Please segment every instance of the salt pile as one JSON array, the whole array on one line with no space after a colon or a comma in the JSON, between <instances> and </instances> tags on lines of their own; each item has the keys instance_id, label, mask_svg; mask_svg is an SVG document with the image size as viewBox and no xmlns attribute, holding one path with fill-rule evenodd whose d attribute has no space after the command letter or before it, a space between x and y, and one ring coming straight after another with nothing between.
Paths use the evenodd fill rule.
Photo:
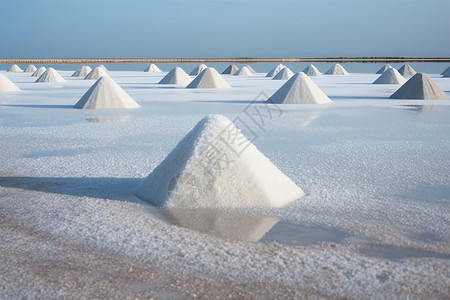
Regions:
<instances>
[{"instance_id":1,"label":"salt pile","mask_svg":"<svg viewBox=\"0 0 450 300\"><path fill-rule=\"evenodd\" d=\"M349 74L340 64L336 64L333 66L328 70L323 74L332 75L349 75Z\"/></svg>"},{"instance_id":2,"label":"salt pile","mask_svg":"<svg viewBox=\"0 0 450 300\"><path fill-rule=\"evenodd\" d=\"M448 67L441 73L439 74L442 75L443 75L447 73L450 73L450 66Z\"/></svg>"},{"instance_id":3,"label":"salt pile","mask_svg":"<svg viewBox=\"0 0 450 300\"><path fill-rule=\"evenodd\" d=\"M101 68L106 72L108 72L108 70L103 64L97 67Z\"/></svg>"},{"instance_id":4,"label":"salt pile","mask_svg":"<svg viewBox=\"0 0 450 300\"><path fill-rule=\"evenodd\" d=\"M201 64L199 65L195 68L193 69L189 75L196 76L201 73L201 72L207 68L208 68L205 64Z\"/></svg>"},{"instance_id":5,"label":"salt pile","mask_svg":"<svg viewBox=\"0 0 450 300\"><path fill-rule=\"evenodd\" d=\"M225 79L213 68L207 68L198 75L187 87L188 88L231 88L231 87Z\"/></svg>"},{"instance_id":6,"label":"salt pile","mask_svg":"<svg viewBox=\"0 0 450 300\"><path fill-rule=\"evenodd\" d=\"M28 65L26 69L25 68L24 72L29 73L34 73L37 69L34 65L30 64L31 65Z\"/></svg>"},{"instance_id":7,"label":"salt pile","mask_svg":"<svg viewBox=\"0 0 450 300\"><path fill-rule=\"evenodd\" d=\"M406 76L413 76L417 73L416 72L410 65L406 64L405 64L398 70L401 75Z\"/></svg>"},{"instance_id":8,"label":"salt pile","mask_svg":"<svg viewBox=\"0 0 450 300\"><path fill-rule=\"evenodd\" d=\"M391 68L393 67L388 64L386 64L375 73L377 74L382 74L387 70L390 68Z\"/></svg>"},{"instance_id":9,"label":"salt pile","mask_svg":"<svg viewBox=\"0 0 450 300\"><path fill-rule=\"evenodd\" d=\"M332 102L323 92L307 75L302 72L296 74L290 79L273 94L267 101L272 103L291 104L323 104Z\"/></svg>"},{"instance_id":10,"label":"salt pile","mask_svg":"<svg viewBox=\"0 0 450 300\"><path fill-rule=\"evenodd\" d=\"M242 66L244 67L241 67L238 71L233 74L233 75L238 76L253 76L253 74L246 66Z\"/></svg>"},{"instance_id":11,"label":"salt pile","mask_svg":"<svg viewBox=\"0 0 450 300\"><path fill-rule=\"evenodd\" d=\"M444 76L442 77L448 78L446 77L450 77L450 66L446 71L441 74L442 75Z\"/></svg>"},{"instance_id":12,"label":"salt pile","mask_svg":"<svg viewBox=\"0 0 450 300\"><path fill-rule=\"evenodd\" d=\"M32 77L40 77L47 69L45 67L41 67L35 71L31 76Z\"/></svg>"},{"instance_id":13,"label":"salt pile","mask_svg":"<svg viewBox=\"0 0 450 300\"><path fill-rule=\"evenodd\" d=\"M93 70L88 66L82 66L71 75L71 77L85 77Z\"/></svg>"},{"instance_id":14,"label":"salt pile","mask_svg":"<svg viewBox=\"0 0 450 300\"><path fill-rule=\"evenodd\" d=\"M309 76L322 76L322 75L318 69L312 64L308 65L302 72Z\"/></svg>"},{"instance_id":15,"label":"salt pile","mask_svg":"<svg viewBox=\"0 0 450 300\"><path fill-rule=\"evenodd\" d=\"M88 90L80 99L75 105L75 108L86 109L107 109L130 108L137 108L141 106L135 102L109 75L105 75L98 79Z\"/></svg>"},{"instance_id":16,"label":"salt pile","mask_svg":"<svg viewBox=\"0 0 450 300\"><path fill-rule=\"evenodd\" d=\"M426 99L450 99L445 93L427 74L423 73L417 73L412 77L404 84L394 93L389 97L392 99L417 99L421 100Z\"/></svg>"},{"instance_id":17,"label":"salt pile","mask_svg":"<svg viewBox=\"0 0 450 300\"><path fill-rule=\"evenodd\" d=\"M212 115L204 118L183 138L171 152L149 175L134 191L136 196L156 206L202 208L247 208L270 207L282 207L304 196L304 192L265 157L240 131L229 119L220 115Z\"/></svg>"},{"instance_id":18,"label":"salt pile","mask_svg":"<svg viewBox=\"0 0 450 300\"><path fill-rule=\"evenodd\" d=\"M291 78L294 74L289 68L285 67L272 78L272 80L287 80Z\"/></svg>"},{"instance_id":19,"label":"salt pile","mask_svg":"<svg viewBox=\"0 0 450 300\"><path fill-rule=\"evenodd\" d=\"M20 91L20 89L8 78L5 75L1 74L0 75L0 91L3 92Z\"/></svg>"},{"instance_id":20,"label":"salt pile","mask_svg":"<svg viewBox=\"0 0 450 300\"><path fill-rule=\"evenodd\" d=\"M162 70L154 64L150 64L144 71L145 72L162 72Z\"/></svg>"},{"instance_id":21,"label":"salt pile","mask_svg":"<svg viewBox=\"0 0 450 300\"><path fill-rule=\"evenodd\" d=\"M65 81L61 76L54 68L50 67L35 81L36 83L49 82L65 82Z\"/></svg>"},{"instance_id":22,"label":"salt pile","mask_svg":"<svg viewBox=\"0 0 450 300\"><path fill-rule=\"evenodd\" d=\"M228 74L232 75L238 71L240 69L234 64L232 64L226 68L222 73L223 74Z\"/></svg>"},{"instance_id":23,"label":"salt pile","mask_svg":"<svg viewBox=\"0 0 450 300\"><path fill-rule=\"evenodd\" d=\"M391 67L391 68L388 69L373 82L373 84L404 84L406 81L404 77L395 69Z\"/></svg>"},{"instance_id":24,"label":"salt pile","mask_svg":"<svg viewBox=\"0 0 450 300\"><path fill-rule=\"evenodd\" d=\"M189 76L183 69L179 67L175 67L157 84L168 84L183 85L185 86L189 84L192 80Z\"/></svg>"},{"instance_id":25,"label":"salt pile","mask_svg":"<svg viewBox=\"0 0 450 300\"><path fill-rule=\"evenodd\" d=\"M252 72L254 74L257 72L249 65L244 66L249 70L251 71L249 72Z\"/></svg>"},{"instance_id":26,"label":"salt pile","mask_svg":"<svg viewBox=\"0 0 450 300\"><path fill-rule=\"evenodd\" d=\"M7 71L8 72L23 72L23 70L16 64L12 65Z\"/></svg>"},{"instance_id":27,"label":"salt pile","mask_svg":"<svg viewBox=\"0 0 450 300\"><path fill-rule=\"evenodd\" d=\"M96 80L103 76L108 75L104 68L100 67L97 67L90 72L89 73L84 79L85 80Z\"/></svg>"},{"instance_id":28,"label":"salt pile","mask_svg":"<svg viewBox=\"0 0 450 300\"><path fill-rule=\"evenodd\" d=\"M274 76L284 68L286 67L282 64L279 64L270 71L269 71L265 77L272 77Z\"/></svg>"}]
</instances>

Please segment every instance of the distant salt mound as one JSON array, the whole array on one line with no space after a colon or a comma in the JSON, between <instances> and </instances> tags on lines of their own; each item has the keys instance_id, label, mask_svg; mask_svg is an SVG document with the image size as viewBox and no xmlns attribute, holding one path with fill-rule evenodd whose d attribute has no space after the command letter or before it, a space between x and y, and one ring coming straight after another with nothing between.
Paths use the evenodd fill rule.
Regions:
<instances>
[{"instance_id":1,"label":"distant salt mound","mask_svg":"<svg viewBox=\"0 0 450 300\"><path fill-rule=\"evenodd\" d=\"M265 77L273 77L284 68L286 67L282 64L279 64L270 71L269 71Z\"/></svg>"},{"instance_id":2,"label":"distant salt mound","mask_svg":"<svg viewBox=\"0 0 450 300\"><path fill-rule=\"evenodd\" d=\"M294 74L289 68L285 67L272 78L272 80L287 80L291 78Z\"/></svg>"},{"instance_id":3,"label":"distant salt mound","mask_svg":"<svg viewBox=\"0 0 450 300\"><path fill-rule=\"evenodd\" d=\"M36 83L51 82L65 82L65 81L61 76L54 68L50 67L35 81Z\"/></svg>"},{"instance_id":4,"label":"distant salt mound","mask_svg":"<svg viewBox=\"0 0 450 300\"><path fill-rule=\"evenodd\" d=\"M394 93L389 97L392 99L416 99L420 100L429 99L429 100L436 99L450 99L445 93L427 74L423 73L417 73L412 77L404 84Z\"/></svg>"},{"instance_id":5,"label":"distant salt mound","mask_svg":"<svg viewBox=\"0 0 450 300\"><path fill-rule=\"evenodd\" d=\"M397 70L392 67L388 69L373 82L373 84L403 84L407 81L406 80Z\"/></svg>"},{"instance_id":6,"label":"distant salt mound","mask_svg":"<svg viewBox=\"0 0 450 300\"><path fill-rule=\"evenodd\" d=\"M244 67L241 67L238 71L233 74L235 76L253 76L253 74L246 66L242 66Z\"/></svg>"},{"instance_id":7,"label":"distant salt mound","mask_svg":"<svg viewBox=\"0 0 450 300\"><path fill-rule=\"evenodd\" d=\"M235 126L229 119L220 115L212 115L204 118L183 138L171 152L149 175L133 192L136 196L154 205L175 208L179 207L198 208L245 208L282 207L304 196L304 192L264 156Z\"/></svg>"},{"instance_id":8,"label":"distant salt mound","mask_svg":"<svg viewBox=\"0 0 450 300\"><path fill-rule=\"evenodd\" d=\"M108 70L103 64L97 67L101 68L106 72L108 72Z\"/></svg>"},{"instance_id":9,"label":"distant salt mound","mask_svg":"<svg viewBox=\"0 0 450 300\"><path fill-rule=\"evenodd\" d=\"M162 72L162 70L154 64L150 64L144 71L145 72Z\"/></svg>"},{"instance_id":10,"label":"distant salt mound","mask_svg":"<svg viewBox=\"0 0 450 300\"><path fill-rule=\"evenodd\" d=\"M443 77L448 78L446 77L450 77L450 66L445 73L444 71L443 74L442 72Z\"/></svg>"},{"instance_id":11,"label":"distant salt mound","mask_svg":"<svg viewBox=\"0 0 450 300\"><path fill-rule=\"evenodd\" d=\"M23 72L23 70L16 64L12 65L7 71L8 72Z\"/></svg>"},{"instance_id":12,"label":"distant salt mound","mask_svg":"<svg viewBox=\"0 0 450 300\"><path fill-rule=\"evenodd\" d=\"M309 76L322 76L322 75L318 69L312 64L308 66L303 70L303 74L304 73Z\"/></svg>"},{"instance_id":13,"label":"distant salt mound","mask_svg":"<svg viewBox=\"0 0 450 300\"><path fill-rule=\"evenodd\" d=\"M384 66L379 69L376 73L377 74L382 74L387 70L390 68L391 68L393 67L388 64L385 64Z\"/></svg>"},{"instance_id":14,"label":"distant salt mound","mask_svg":"<svg viewBox=\"0 0 450 300\"><path fill-rule=\"evenodd\" d=\"M34 73L37 69L34 65L30 64L31 65L28 65L26 69L25 68L24 72L29 73Z\"/></svg>"},{"instance_id":15,"label":"distant salt mound","mask_svg":"<svg viewBox=\"0 0 450 300\"><path fill-rule=\"evenodd\" d=\"M20 91L20 89L8 78L5 75L1 74L0 75L0 92L9 92Z\"/></svg>"},{"instance_id":16,"label":"distant salt mound","mask_svg":"<svg viewBox=\"0 0 450 300\"><path fill-rule=\"evenodd\" d=\"M109 109L132 108L137 108L141 106L135 102L109 75L105 75L98 79L88 90L80 99L75 105L75 108L84 109Z\"/></svg>"},{"instance_id":17,"label":"distant salt mound","mask_svg":"<svg viewBox=\"0 0 450 300\"><path fill-rule=\"evenodd\" d=\"M192 80L189 76L183 69L179 67L175 67L157 84L166 84L183 85L185 86L189 84Z\"/></svg>"},{"instance_id":18,"label":"distant salt mound","mask_svg":"<svg viewBox=\"0 0 450 300\"><path fill-rule=\"evenodd\" d=\"M32 77L40 77L47 69L45 67L41 67L35 71L31 76Z\"/></svg>"},{"instance_id":19,"label":"distant salt mound","mask_svg":"<svg viewBox=\"0 0 450 300\"><path fill-rule=\"evenodd\" d=\"M89 73L84 79L85 80L96 80L103 76L108 75L107 71L100 66L95 68L91 71Z\"/></svg>"},{"instance_id":20,"label":"distant salt mound","mask_svg":"<svg viewBox=\"0 0 450 300\"><path fill-rule=\"evenodd\" d=\"M443 75L447 73L450 73L450 66L448 67L441 73L439 74L442 75Z\"/></svg>"},{"instance_id":21,"label":"distant salt mound","mask_svg":"<svg viewBox=\"0 0 450 300\"><path fill-rule=\"evenodd\" d=\"M296 74L290 79L273 94L267 101L267 102L283 104L324 104L332 102L314 82L305 74L305 73L301 72Z\"/></svg>"},{"instance_id":22,"label":"distant salt mound","mask_svg":"<svg viewBox=\"0 0 450 300\"><path fill-rule=\"evenodd\" d=\"M189 75L195 76L199 75L202 71L208 68L205 64L201 64L199 65L193 69Z\"/></svg>"},{"instance_id":23,"label":"distant salt mound","mask_svg":"<svg viewBox=\"0 0 450 300\"><path fill-rule=\"evenodd\" d=\"M252 72L254 74L257 72L249 65L244 66L249 70L251 71L249 72Z\"/></svg>"},{"instance_id":24,"label":"distant salt mound","mask_svg":"<svg viewBox=\"0 0 450 300\"><path fill-rule=\"evenodd\" d=\"M85 77L93 70L88 66L82 66L72 74L71 77Z\"/></svg>"},{"instance_id":25,"label":"distant salt mound","mask_svg":"<svg viewBox=\"0 0 450 300\"><path fill-rule=\"evenodd\" d=\"M187 87L188 88L231 88L231 87L225 79L213 68L207 68L200 73Z\"/></svg>"},{"instance_id":26,"label":"distant salt mound","mask_svg":"<svg viewBox=\"0 0 450 300\"><path fill-rule=\"evenodd\" d=\"M398 71L401 75L406 76L413 76L417 73L416 72L410 65L406 64L402 66Z\"/></svg>"},{"instance_id":27,"label":"distant salt mound","mask_svg":"<svg viewBox=\"0 0 450 300\"><path fill-rule=\"evenodd\" d=\"M328 70L323 74L332 75L349 75L349 74L340 64L336 64L333 66Z\"/></svg>"},{"instance_id":28,"label":"distant salt mound","mask_svg":"<svg viewBox=\"0 0 450 300\"><path fill-rule=\"evenodd\" d=\"M240 68L235 65L236 64L232 64L228 66L222 73L223 74L228 74L232 75L236 73L239 69Z\"/></svg>"}]
</instances>

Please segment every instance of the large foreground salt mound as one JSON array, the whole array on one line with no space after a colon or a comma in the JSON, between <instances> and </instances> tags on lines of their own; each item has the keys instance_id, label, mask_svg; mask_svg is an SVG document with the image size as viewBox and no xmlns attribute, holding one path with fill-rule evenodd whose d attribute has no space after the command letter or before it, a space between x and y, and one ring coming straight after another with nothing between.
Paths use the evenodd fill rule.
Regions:
<instances>
[{"instance_id":1,"label":"large foreground salt mound","mask_svg":"<svg viewBox=\"0 0 450 300\"><path fill-rule=\"evenodd\" d=\"M128 108L137 108L141 106L135 102L109 75L105 75L98 79L81 98L75 105L75 108L86 109L105 109Z\"/></svg>"},{"instance_id":2,"label":"large foreground salt mound","mask_svg":"<svg viewBox=\"0 0 450 300\"><path fill-rule=\"evenodd\" d=\"M284 68L286 67L282 64L279 64L270 71L269 71L265 77L272 77L274 76Z\"/></svg>"},{"instance_id":3,"label":"large foreground salt mound","mask_svg":"<svg viewBox=\"0 0 450 300\"><path fill-rule=\"evenodd\" d=\"M65 81L61 76L54 68L50 67L35 81L36 83L45 82L65 82Z\"/></svg>"},{"instance_id":4,"label":"large foreground salt mound","mask_svg":"<svg viewBox=\"0 0 450 300\"><path fill-rule=\"evenodd\" d=\"M1 74L0 75L0 91L3 92L20 91L20 89L8 78L5 75Z\"/></svg>"},{"instance_id":5,"label":"large foreground salt mound","mask_svg":"<svg viewBox=\"0 0 450 300\"><path fill-rule=\"evenodd\" d=\"M231 88L231 87L225 79L213 68L207 68L200 73L187 87L188 88Z\"/></svg>"},{"instance_id":6,"label":"large foreground salt mound","mask_svg":"<svg viewBox=\"0 0 450 300\"><path fill-rule=\"evenodd\" d=\"M17 64L13 64L7 71L8 72L23 72L23 71Z\"/></svg>"},{"instance_id":7,"label":"large foreground salt mound","mask_svg":"<svg viewBox=\"0 0 450 300\"><path fill-rule=\"evenodd\" d=\"M232 75L238 71L239 69L240 68L235 65L236 64L232 64L228 66L222 73L223 74L228 74Z\"/></svg>"},{"instance_id":8,"label":"large foreground salt mound","mask_svg":"<svg viewBox=\"0 0 450 300\"><path fill-rule=\"evenodd\" d=\"M238 71L233 74L233 75L238 76L253 76L253 72L251 72L246 66L242 66L244 67L241 67Z\"/></svg>"},{"instance_id":9,"label":"large foreground salt mound","mask_svg":"<svg viewBox=\"0 0 450 300\"><path fill-rule=\"evenodd\" d=\"M30 64L31 65L28 65L24 71L24 72L29 73L34 73L37 69L34 65Z\"/></svg>"},{"instance_id":10,"label":"large foreground salt mound","mask_svg":"<svg viewBox=\"0 0 450 300\"><path fill-rule=\"evenodd\" d=\"M398 70L401 75L406 76L413 76L417 73L416 72L410 65L406 64L405 64Z\"/></svg>"},{"instance_id":11,"label":"large foreground salt mound","mask_svg":"<svg viewBox=\"0 0 450 300\"><path fill-rule=\"evenodd\" d=\"M450 99L444 92L427 74L423 73L417 73L412 77L404 84L393 94L389 98L396 99L417 99L421 100L426 99Z\"/></svg>"},{"instance_id":12,"label":"large foreground salt mound","mask_svg":"<svg viewBox=\"0 0 450 300\"><path fill-rule=\"evenodd\" d=\"M93 70L88 66L82 66L72 74L71 77L85 77Z\"/></svg>"},{"instance_id":13,"label":"large foreground salt mound","mask_svg":"<svg viewBox=\"0 0 450 300\"><path fill-rule=\"evenodd\" d=\"M377 74L382 74L387 70L390 68L392 68L389 64L385 64L384 66L379 69L376 73Z\"/></svg>"},{"instance_id":14,"label":"large foreground salt mound","mask_svg":"<svg viewBox=\"0 0 450 300\"><path fill-rule=\"evenodd\" d=\"M108 74L104 67L99 66L99 67L94 68L84 79L85 80L96 80L103 76L108 75Z\"/></svg>"},{"instance_id":15,"label":"large foreground salt mound","mask_svg":"<svg viewBox=\"0 0 450 300\"><path fill-rule=\"evenodd\" d=\"M318 69L312 64L308 65L303 71L306 75L311 76L322 76L322 75Z\"/></svg>"},{"instance_id":16,"label":"large foreground salt mound","mask_svg":"<svg viewBox=\"0 0 450 300\"><path fill-rule=\"evenodd\" d=\"M201 64L199 65L193 69L189 75L195 76L199 75L202 71L208 68L205 64Z\"/></svg>"},{"instance_id":17,"label":"large foreground salt mound","mask_svg":"<svg viewBox=\"0 0 450 300\"><path fill-rule=\"evenodd\" d=\"M168 84L183 85L185 86L189 84L192 80L189 76L183 69L179 67L174 67L164 78L163 77L159 83L160 84Z\"/></svg>"},{"instance_id":18,"label":"large foreground salt mound","mask_svg":"<svg viewBox=\"0 0 450 300\"><path fill-rule=\"evenodd\" d=\"M220 115L213 115L204 118L185 136L171 152L134 191L136 196L154 205L172 207L211 208L282 207L302 197L305 193L265 157L235 126L229 119Z\"/></svg>"},{"instance_id":19,"label":"large foreground salt mound","mask_svg":"<svg viewBox=\"0 0 450 300\"><path fill-rule=\"evenodd\" d=\"M162 72L162 70L154 64L150 64L144 71L145 72Z\"/></svg>"},{"instance_id":20,"label":"large foreground salt mound","mask_svg":"<svg viewBox=\"0 0 450 300\"><path fill-rule=\"evenodd\" d=\"M48 69L44 67L41 67L35 71L31 76L32 77L39 77Z\"/></svg>"},{"instance_id":21,"label":"large foreground salt mound","mask_svg":"<svg viewBox=\"0 0 450 300\"><path fill-rule=\"evenodd\" d=\"M290 79L273 94L266 102L285 104L323 104L332 102L323 92L307 75L302 72L296 74Z\"/></svg>"},{"instance_id":22,"label":"large foreground salt mound","mask_svg":"<svg viewBox=\"0 0 450 300\"><path fill-rule=\"evenodd\" d=\"M391 67L391 68L388 69L373 82L373 84L404 84L406 81L404 77L395 69Z\"/></svg>"},{"instance_id":23,"label":"large foreground salt mound","mask_svg":"<svg viewBox=\"0 0 450 300\"><path fill-rule=\"evenodd\" d=\"M340 64L336 64L333 66L324 73L324 74L331 75L349 75L349 74Z\"/></svg>"},{"instance_id":24,"label":"large foreground salt mound","mask_svg":"<svg viewBox=\"0 0 450 300\"><path fill-rule=\"evenodd\" d=\"M295 74L287 67L285 67L272 78L272 80L287 80L291 78Z\"/></svg>"}]
</instances>

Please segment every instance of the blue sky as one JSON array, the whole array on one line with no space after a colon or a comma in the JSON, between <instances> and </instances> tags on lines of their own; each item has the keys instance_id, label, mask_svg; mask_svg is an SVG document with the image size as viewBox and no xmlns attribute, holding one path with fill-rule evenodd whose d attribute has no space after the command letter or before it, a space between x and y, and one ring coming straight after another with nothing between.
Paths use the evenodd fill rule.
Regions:
<instances>
[{"instance_id":1,"label":"blue sky","mask_svg":"<svg viewBox=\"0 0 450 300\"><path fill-rule=\"evenodd\" d=\"M450 56L450 41L448 32L450 28L450 0L280 0L276 1L256 0L169 0L160 1L138 0L119 1L108 0L0 0L0 58L82 57L235 57L239 56L262 57L390 56Z\"/></svg>"}]
</instances>

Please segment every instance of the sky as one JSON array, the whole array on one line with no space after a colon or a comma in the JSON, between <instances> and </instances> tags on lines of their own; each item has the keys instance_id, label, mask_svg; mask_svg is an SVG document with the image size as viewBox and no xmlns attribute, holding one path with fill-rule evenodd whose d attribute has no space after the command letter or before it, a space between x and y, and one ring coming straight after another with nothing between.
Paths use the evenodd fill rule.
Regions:
<instances>
[{"instance_id":1,"label":"sky","mask_svg":"<svg viewBox=\"0 0 450 300\"><path fill-rule=\"evenodd\" d=\"M448 15L450 8L450 0L273 0L165 0L161 1L135 0L119 1L111 0L0 0L0 58L153 58L202 57L316 57L365 56L450 57L450 19Z\"/></svg>"}]
</instances>

